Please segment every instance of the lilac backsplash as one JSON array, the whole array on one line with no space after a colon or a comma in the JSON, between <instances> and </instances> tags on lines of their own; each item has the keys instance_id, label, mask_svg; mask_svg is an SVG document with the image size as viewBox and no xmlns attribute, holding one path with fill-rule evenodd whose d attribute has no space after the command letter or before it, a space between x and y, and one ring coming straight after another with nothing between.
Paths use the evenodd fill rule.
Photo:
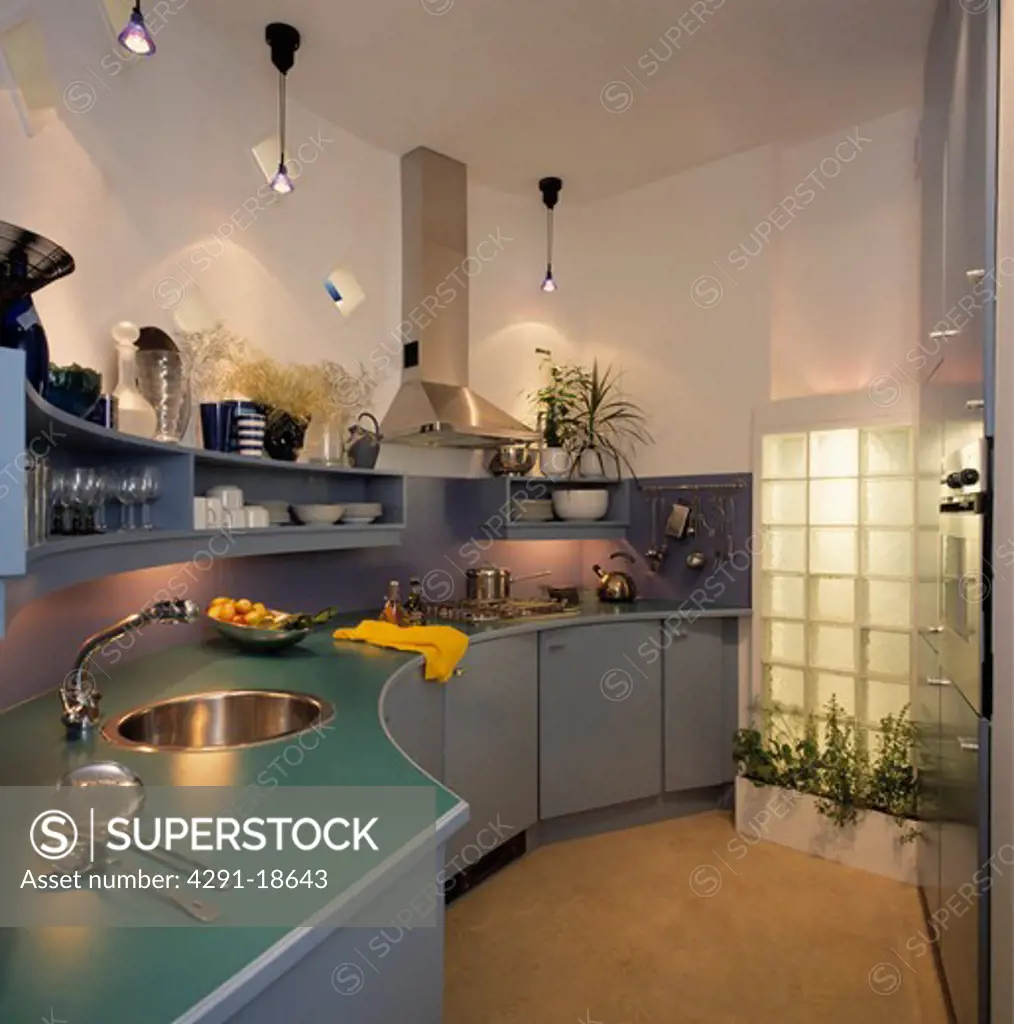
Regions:
<instances>
[{"instance_id":1,"label":"lilac backsplash","mask_svg":"<svg viewBox=\"0 0 1014 1024\"><path fill-rule=\"evenodd\" d=\"M190 566L167 566L115 576L62 590L22 609L9 625L6 637L0 642L0 708L57 686L72 664L80 642L97 629L146 605L163 588L206 605L217 594L253 597L276 607L313 611L331 605L347 610L380 608L389 579L425 578L430 597L464 596L464 572L477 561L477 544L484 536L460 490L437 478L408 478L408 523L400 547L355 551L218 560L202 572ZM549 568L552 575L544 580L517 583L515 596L537 596L540 584L574 585L590 590L596 585L592 564L605 562L613 550L628 550L637 557L633 572L642 597L684 599L716 572L712 565L695 572L684 565L690 541L673 541L662 572L652 575L642 557L651 542L648 497L632 488L630 541L488 541L482 557L511 569L516 576ZM743 481L747 486L731 493L735 496L734 551L745 552L751 526L749 474L702 477L670 477L641 480L642 486ZM180 627L151 626L116 649L109 663L201 637L204 626ZM750 599L750 571L727 566L720 574L724 587L720 596L711 588L709 607L748 607ZM96 668L101 678L104 663L99 658ZM665 496L670 503L679 496L676 492Z\"/></svg>"}]
</instances>

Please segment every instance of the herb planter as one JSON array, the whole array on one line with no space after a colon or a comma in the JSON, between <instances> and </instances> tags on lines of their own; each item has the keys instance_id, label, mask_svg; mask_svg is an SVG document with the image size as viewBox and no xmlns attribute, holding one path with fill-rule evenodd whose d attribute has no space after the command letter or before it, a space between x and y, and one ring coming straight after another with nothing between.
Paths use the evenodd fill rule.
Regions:
<instances>
[{"instance_id":1,"label":"herb planter","mask_svg":"<svg viewBox=\"0 0 1014 1024\"><path fill-rule=\"evenodd\" d=\"M862 811L856 824L839 827L819 812L816 798L798 791L757 784L740 776L735 783L735 828L750 843L765 840L911 885L917 882L916 842L902 842L903 831L890 816L874 811Z\"/></svg>"}]
</instances>

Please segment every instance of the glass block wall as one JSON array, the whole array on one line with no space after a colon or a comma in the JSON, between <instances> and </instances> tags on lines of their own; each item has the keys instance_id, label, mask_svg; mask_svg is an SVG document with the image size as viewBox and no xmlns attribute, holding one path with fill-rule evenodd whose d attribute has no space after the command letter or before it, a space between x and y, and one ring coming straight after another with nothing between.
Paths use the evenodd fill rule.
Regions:
<instances>
[{"instance_id":1,"label":"glass block wall","mask_svg":"<svg viewBox=\"0 0 1014 1024\"><path fill-rule=\"evenodd\" d=\"M917 545L922 542L915 523L916 483L912 429L903 425L768 434L761 438L760 515L763 543L761 561L762 673L763 697L792 710L790 721L800 728L808 712L819 713L832 695L862 725L874 728L883 716L901 711L911 700ZM927 531L924 543L935 544L935 536Z\"/></svg>"}]
</instances>

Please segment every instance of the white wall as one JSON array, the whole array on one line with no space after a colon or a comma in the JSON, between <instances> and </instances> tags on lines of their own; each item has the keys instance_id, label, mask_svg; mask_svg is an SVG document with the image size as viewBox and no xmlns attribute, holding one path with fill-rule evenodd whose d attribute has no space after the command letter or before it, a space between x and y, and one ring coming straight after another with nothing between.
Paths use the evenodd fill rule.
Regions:
<instances>
[{"instance_id":1,"label":"white wall","mask_svg":"<svg viewBox=\"0 0 1014 1024\"><path fill-rule=\"evenodd\" d=\"M714 308L703 308L692 296L689 283L715 269L710 264L721 252L714 239L745 234L753 225L751 210L764 204L773 187L770 151L756 150L611 199L583 207L568 206L565 184L557 214L555 268L560 290L547 296L538 289L545 261L545 218L537 192L527 201L473 189L471 220L508 219L521 202L528 216L512 219L526 235L502 255L510 271L491 280L488 290L480 278L473 292L473 375L476 386L500 404L518 409L518 391L538 383L536 346L551 348L557 360L610 363L623 371L625 389L641 403L649 417L656 444L641 451L636 463L640 474L737 471L749 466L749 410L765 398L768 369L768 266L765 258Z\"/></svg>"},{"instance_id":2,"label":"white wall","mask_svg":"<svg viewBox=\"0 0 1014 1024\"><path fill-rule=\"evenodd\" d=\"M30 139L22 132L10 94L0 95L0 209L4 218L44 234L66 247L78 262L74 274L39 294L37 302L57 362L79 361L110 372L114 365L108 327L121 318L169 328L180 285L199 287L215 313L252 341L293 360L364 358L400 321L400 239L398 158L366 145L295 104L290 104L289 150L301 150L307 161L292 195L275 198L251 154L251 147L276 131L276 80L263 39L251 40L251 53L238 57L206 37L187 6L167 18L155 35L159 53L149 60L126 64L107 27L100 2L56 1L30 5L42 29L63 100L58 122ZM338 264L352 270L366 291L367 301L351 318L342 317L322 287L325 275Z\"/></svg>"},{"instance_id":3,"label":"white wall","mask_svg":"<svg viewBox=\"0 0 1014 1024\"><path fill-rule=\"evenodd\" d=\"M569 202L566 182L557 211L555 267L561 290L549 296L539 290L545 255L545 216L534 180L530 196L507 195L474 183L469 190L470 247L492 232L511 239L471 282L471 380L477 390L522 418L529 418L525 394L540 381L535 347L551 348L558 359L611 362L623 370L625 387L647 411L656 442L636 460L641 474L739 471L750 468L750 416L754 405L777 398L862 387L912 346L917 305L918 191L912 164L916 114L904 112L861 127L856 158L821 173L814 199L786 215L784 200L850 136L847 129L799 146L759 148L590 206ZM398 155L378 151L292 103L289 130L290 150L303 146L308 159L292 196L270 194L249 149L275 130L275 76L260 37L240 56L207 39L185 3L158 28L156 58L125 65L103 18L101 4L57 0L30 6L43 31L64 103L56 123L31 139L24 135L9 96L0 96L1 216L50 236L74 254L79 269L37 298L55 359L113 371L109 326L124 318L171 328L171 308L183 287L200 290L216 314L262 347L293 361L368 361L401 322ZM384 466L455 475L481 471L476 456L386 446ZM347 319L333 307L321 282L338 264L356 273L367 301ZM396 363L384 376L376 406L384 410L399 380Z\"/></svg>"},{"instance_id":4,"label":"white wall","mask_svg":"<svg viewBox=\"0 0 1014 1024\"><path fill-rule=\"evenodd\" d=\"M776 204L799 189L805 197L808 188L816 196L777 234L772 282L771 389L773 399L866 388L878 375L898 375L891 362L903 363L905 355L918 341L920 209L920 189L915 160L919 113L905 110L860 126L858 131L837 132L808 143L776 151ZM844 161L834 156L839 145Z\"/></svg>"},{"instance_id":5,"label":"white wall","mask_svg":"<svg viewBox=\"0 0 1014 1024\"><path fill-rule=\"evenodd\" d=\"M624 370L626 387L648 412L656 445L641 452L636 465L643 475L742 471L750 468L750 420L753 407L773 399L856 390L890 369L915 342L918 304L919 191L913 163L917 113L905 111L801 145L758 148L606 201L579 207L567 204L566 183L557 210L556 270L561 290L547 297L538 290L545 256L545 221L534 184L531 197L510 197L477 187L470 191L470 215L475 232L498 220L513 225L519 237L499 258L493 272L472 282L473 383L486 395L517 412L525 408L519 394L538 383L536 346L551 347L558 359L613 362Z\"/></svg>"}]
</instances>

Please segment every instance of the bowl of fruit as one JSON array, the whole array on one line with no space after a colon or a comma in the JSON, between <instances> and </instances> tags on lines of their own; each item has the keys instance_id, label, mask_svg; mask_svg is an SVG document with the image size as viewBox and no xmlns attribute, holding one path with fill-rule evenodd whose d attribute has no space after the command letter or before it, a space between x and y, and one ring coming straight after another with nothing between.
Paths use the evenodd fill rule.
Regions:
<instances>
[{"instance_id":1,"label":"bowl of fruit","mask_svg":"<svg viewBox=\"0 0 1014 1024\"><path fill-rule=\"evenodd\" d=\"M299 643L310 633L315 617L283 612L267 608L263 603L249 600L220 597L213 600L206 613L209 623L223 636L244 650L256 652L274 652L294 646Z\"/></svg>"}]
</instances>

